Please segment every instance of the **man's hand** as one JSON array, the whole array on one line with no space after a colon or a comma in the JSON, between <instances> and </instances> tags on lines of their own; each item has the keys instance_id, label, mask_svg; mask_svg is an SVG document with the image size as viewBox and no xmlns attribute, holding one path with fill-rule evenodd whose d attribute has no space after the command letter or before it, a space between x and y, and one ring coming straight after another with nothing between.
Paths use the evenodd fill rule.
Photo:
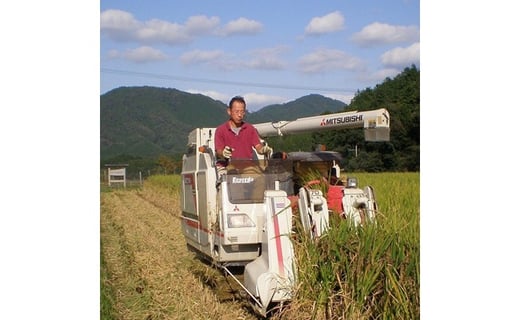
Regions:
<instances>
[{"instance_id":1,"label":"man's hand","mask_svg":"<svg viewBox=\"0 0 520 320\"><path fill-rule=\"evenodd\" d=\"M273 151L273 149L266 144L267 145L264 145L259 153L264 155L268 158L270 157Z\"/></svg>"},{"instance_id":2,"label":"man's hand","mask_svg":"<svg viewBox=\"0 0 520 320\"><path fill-rule=\"evenodd\" d=\"M224 158L229 159L231 158L233 149L231 147L227 146L225 146L225 148L223 150L222 154Z\"/></svg>"}]
</instances>

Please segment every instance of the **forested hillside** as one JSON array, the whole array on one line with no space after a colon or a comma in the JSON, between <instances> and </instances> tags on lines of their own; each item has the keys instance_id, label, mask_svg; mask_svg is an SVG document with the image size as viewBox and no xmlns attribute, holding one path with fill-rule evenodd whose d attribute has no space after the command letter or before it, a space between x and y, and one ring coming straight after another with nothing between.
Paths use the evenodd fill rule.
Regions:
<instances>
[{"instance_id":1,"label":"forested hillside","mask_svg":"<svg viewBox=\"0 0 520 320\"><path fill-rule=\"evenodd\" d=\"M339 112L344 109L345 105L343 102L316 94L311 94L283 104L277 104L264 107L258 111L248 115L247 120L252 123L259 123L275 121L290 120L294 120L300 117L318 115L327 112Z\"/></svg>"},{"instance_id":2,"label":"forested hillside","mask_svg":"<svg viewBox=\"0 0 520 320\"><path fill-rule=\"evenodd\" d=\"M345 130L313 134L313 141L324 143L329 149L341 152L347 159L345 165L348 170L358 170L374 172L383 171L419 171L420 165L420 71L413 65L392 79L387 78L384 82L373 88L368 88L362 91L358 91L345 110L369 110L384 107L389 111L391 120L390 124L391 130L389 142L364 142L362 130ZM357 158L356 155L356 144L357 146Z\"/></svg>"},{"instance_id":3,"label":"forested hillside","mask_svg":"<svg viewBox=\"0 0 520 320\"><path fill-rule=\"evenodd\" d=\"M131 163L130 171L137 170L141 171L160 166L172 167L172 161L178 161L186 148L187 138L190 131L198 127L216 127L227 119L226 104L203 95L189 93L170 88L145 87L123 87L115 89L101 96L100 100L101 130L100 134L101 144L101 166L107 163ZM284 104L268 106L256 112L247 114L246 120L252 123L257 123L275 120L293 120L301 117L318 115L324 112L341 110L345 106L343 102L318 95L312 94Z\"/></svg>"},{"instance_id":4,"label":"forested hillside","mask_svg":"<svg viewBox=\"0 0 520 320\"><path fill-rule=\"evenodd\" d=\"M174 89L170 89L150 87L123 87L111 91L101 96L101 133L101 159L106 159L120 155L125 155L144 158L153 157L157 158L161 154L170 155L183 152L185 148L187 139L187 133L193 129L195 125L204 126L213 126L223 121L227 118L224 104L201 94L192 94Z\"/></svg>"}]
</instances>

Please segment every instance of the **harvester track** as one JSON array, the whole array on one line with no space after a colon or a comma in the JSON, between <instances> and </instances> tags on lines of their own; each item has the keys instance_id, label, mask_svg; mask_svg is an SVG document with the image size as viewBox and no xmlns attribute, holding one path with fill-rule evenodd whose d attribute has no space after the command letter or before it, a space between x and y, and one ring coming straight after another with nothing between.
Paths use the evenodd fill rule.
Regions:
<instances>
[{"instance_id":1,"label":"harvester track","mask_svg":"<svg viewBox=\"0 0 520 320\"><path fill-rule=\"evenodd\" d=\"M119 191L102 195L102 247L110 281L105 283L119 293L114 298L114 313L120 318L137 318L190 319L258 319L243 297L238 284L232 279L225 276L223 272L198 259L194 253L188 251L183 237L180 223L176 218L180 216L178 203L162 202L160 198L145 192L127 191Z\"/></svg>"},{"instance_id":2,"label":"harvester track","mask_svg":"<svg viewBox=\"0 0 520 320\"><path fill-rule=\"evenodd\" d=\"M194 264L198 264L200 267L194 266L192 273L203 283L214 292L221 303L242 301L242 300L247 299L248 296L241 287L231 276L227 275L225 271L213 265L208 261L194 253ZM175 214L172 209L160 202L149 199L144 193L137 193L138 197L144 201L152 205L158 209L175 217L179 217L179 215ZM228 269L234 276L237 280L243 283L244 279L243 270L244 272L244 267L228 267Z\"/></svg>"}]
</instances>

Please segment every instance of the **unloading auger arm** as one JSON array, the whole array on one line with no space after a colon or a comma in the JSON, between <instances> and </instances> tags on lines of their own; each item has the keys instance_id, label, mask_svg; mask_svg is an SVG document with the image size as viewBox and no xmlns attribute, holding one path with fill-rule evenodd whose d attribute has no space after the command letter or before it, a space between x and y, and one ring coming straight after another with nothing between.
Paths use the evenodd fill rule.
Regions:
<instances>
[{"instance_id":1,"label":"unloading auger arm","mask_svg":"<svg viewBox=\"0 0 520 320\"><path fill-rule=\"evenodd\" d=\"M390 117L389 112L384 108L375 110L367 111L354 111L300 118L295 120L289 121L267 122L254 125L262 137L274 136L278 136L308 132L312 132L330 130L336 130L350 128L364 128L365 141L390 141Z\"/></svg>"}]
</instances>

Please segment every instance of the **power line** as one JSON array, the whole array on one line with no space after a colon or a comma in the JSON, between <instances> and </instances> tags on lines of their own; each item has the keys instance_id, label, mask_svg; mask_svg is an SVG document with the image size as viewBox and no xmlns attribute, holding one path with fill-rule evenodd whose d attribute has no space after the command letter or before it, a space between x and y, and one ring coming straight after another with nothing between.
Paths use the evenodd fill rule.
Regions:
<instances>
[{"instance_id":1,"label":"power line","mask_svg":"<svg viewBox=\"0 0 520 320\"><path fill-rule=\"evenodd\" d=\"M199 78L185 77L169 75L151 73L121 70L106 68L101 68L101 72L108 73L138 76L149 78L194 82L213 83L224 85L255 87L296 90L300 90L321 91L341 93L350 92L354 92L357 90L342 88L328 88L318 87L296 86L281 84L256 83L252 82L243 82L220 80Z\"/></svg>"}]
</instances>

